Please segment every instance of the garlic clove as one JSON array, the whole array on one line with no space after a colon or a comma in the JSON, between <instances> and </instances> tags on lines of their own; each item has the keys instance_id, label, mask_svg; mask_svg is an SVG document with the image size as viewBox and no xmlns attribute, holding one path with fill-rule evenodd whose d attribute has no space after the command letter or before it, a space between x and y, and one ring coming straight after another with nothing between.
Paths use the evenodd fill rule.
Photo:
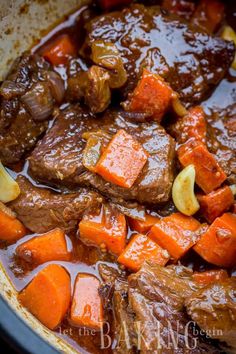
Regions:
<instances>
[{"instance_id":1,"label":"garlic clove","mask_svg":"<svg viewBox=\"0 0 236 354\"><path fill-rule=\"evenodd\" d=\"M20 189L17 183L7 172L1 162L0 163L0 201L4 203L10 202L18 197L20 193Z\"/></svg>"},{"instance_id":2,"label":"garlic clove","mask_svg":"<svg viewBox=\"0 0 236 354\"><path fill-rule=\"evenodd\" d=\"M231 190L233 195L235 196L236 194L236 184L232 185L229 186Z\"/></svg>"},{"instance_id":3,"label":"garlic clove","mask_svg":"<svg viewBox=\"0 0 236 354\"><path fill-rule=\"evenodd\" d=\"M195 175L195 170L194 165L189 165L182 170L177 176L173 184L172 191L172 195L173 201L177 209L182 213L188 216L195 214L199 210L200 206L196 197L194 193Z\"/></svg>"}]
</instances>

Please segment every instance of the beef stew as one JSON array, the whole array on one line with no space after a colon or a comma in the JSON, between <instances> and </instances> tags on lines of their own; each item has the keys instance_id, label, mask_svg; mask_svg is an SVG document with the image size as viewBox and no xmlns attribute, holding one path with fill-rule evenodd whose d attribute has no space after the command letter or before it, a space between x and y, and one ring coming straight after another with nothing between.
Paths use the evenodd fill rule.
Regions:
<instances>
[{"instance_id":1,"label":"beef stew","mask_svg":"<svg viewBox=\"0 0 236 354\"><path fill-rule=\"evenodd\" d=\"M224 353L236 351L236 286L235 282L236 270L236 149L235 126L236 89L235 55L236 37L232 14L236 12L234 5L218 0L178 0L137 2L117 0L100 0L84 8L68 27L61 27L16 60L0 88L0 249L0 258L18 293L19 302L31 312L39 321L82 353ZM12 190L6 197L4 187Z\"/></svg>"}]
</instances>

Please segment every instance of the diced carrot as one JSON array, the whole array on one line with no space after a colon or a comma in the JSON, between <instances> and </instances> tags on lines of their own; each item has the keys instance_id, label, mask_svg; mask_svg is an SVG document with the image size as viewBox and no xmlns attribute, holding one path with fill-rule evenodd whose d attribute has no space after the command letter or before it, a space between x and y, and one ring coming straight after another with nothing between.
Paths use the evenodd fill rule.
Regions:
<instances>
[{"instance_id":1,"label":"diced carrot","mask_svg":"<svg viewBox=\"0 0 236 354\"><path fill-rule=\"evenodd\" d=\"M103 153L98 162L96 166L96 172L102 176L106 180L110 182L126 188L130 188L134 183L141 171L145 164L147 160L148 156L147 152L143 149L142 145L137 141L130 135L123 130L119 130L112 139Z\"/></svg>"},{"instance_id":2,"label":"diced carrot","mask_svg":"<svg viewBox=\"0 0 236 354\"><path fill-rule=\"evenodd\" d=\"M69 36L65 34L57 38L51 43L45 47L44 51L42 52L42 56L51 63L51 64L56 66L62 64L66 64L69 58L75 56L76 54L76 50Z\"/></svg>"},{"instance_id":3,"label":"diced carrot","mask_svg":"<svg viewBox=\"0 0 236 354\"><path fill-rule=\"evenodd\" d=\"M51 329L53 329L59 325L68 309L71 297L71 290L70 277L66 270L62 266L55 264L50 264L38 273L22 292L17 296L22 305L26 307L34 316L46 326Z\"/></svg>"},{"instance_id":4,"label":"diced carrot","mask_svg":"<svg viewBox=\"0 0 236 354\"><path fill-rule=\"evenodd\" d=\"M16 254L23 259L28 262L35 264L41 264L50 261L54 260L59 261L59 260L64 261L69 261L71 256L70 252L67 249L67 245L64 231L58 228L52 230L45 234L38 236L34 237L31 239L19 245L16 249Z\"/></svg>"},{"instance_id":5,"label":"diced carrot","mask_svg":"<svg viewBox=\"0 0 236 354\"><path fill-rule=\"evenodd\" d=\"M71 323L76 326L86 327L91 328L96 330L100 330L103 324L103 308L101 299L98 292L100 284L99 280L95 276L88 274L81 274L83 273L77 275L75 283L71 310L70 317Z\"/></svg>"},{"instance_id":6,"label":"diced carrot","mask_svg":"<svg viewBox=\"0 0 236 354\"><path fill-rule=\"evenodd\" d=\"M132 229L140 233L144 234L148 232L151 228L159 219L160 218L147 214L145 216L145 220L141 220L129 218L129 223Z\"/></svg>"},{"instance_id":7,"label":"diced carrot","mask_svg":"<svg viewBox=\"0 0 236 354\"><path fill-rule=\"evenodd\" d=\"M2 240L10 242L18 240L26 234L26 230L24 226L19 220L12 216L0 210L0 240Z\"/></svg>"},{"instance_id":8,"label":"diced carrot","mask_svg":"<svg viewBox=\"0 0 236 354\"><path fill-rule=\"evenodd\" d=\"M221 269L216 269L218 270L212 270L201 272L194 272L193 275L193 280L198 283L202 285L207 285L216 282L216 281L223 280L228 278L228 274L225 270Z\"/></svg>"},{"instance_id":9,"label":"diced carrot","mask_svg":"<svg viewBox=\"0 0 236 354\"><path fill-rule=\"evenodd\" d=\"M113 8L125 5L128 5L133 0L99 0L99 3L102 9L107 10L109 10Z\"/></svg>"},{"instance_id":10,"label":"diced carrot","mask_svg":"<svg viewBox=\"0 0 236 354\"><path fill-rule=\"evenodd\" d=\"M192 22L196 25L206 30L210 33L214 32L220 24L223 19L224 15L224 5L221 1L217 0L201 0L197 7L195 12L193 15Z\"/></svg>"},{"instance_id":11,"label":"diced carrot","mask_svg":"<svg viewBox=\"0 0 236 354\"><path fill-rule=\"evenodd\" d=\"M196 182L201 189L206 193L210 193L211 192L218 187L224 182L227 177L226 175L214 157L207 149L204 145L200 143L196 143L195 146L191 146L193 142L192 143L191 139L187 143L182 145L178 152L178 156L181 163L184 167L189 166L187 165L193 164L195 168L196 174Z\"/></svg>"},{"instance_id":12,"label":"diced carrot","mask_svg":"<svg viewBox=\"0 0 236 354\"><path fill-rule=\"evenodd\" d=\"M200 239L194 247L194 250L203 258L208 262L214 264L218 266L227 267L231 267L236 265L236 216L230 213L226 213L217 218L210 226L206 232L202 235Z\"/></svg>"},{"instance_id":13,"label":"diced carrot","mask_svg":"<svg viewBox=\"0 0 236 354\"><path fill-rule=\"evenodd\" d=\"M79 225L80 238L86 242L95 245L100 246L104 244L108 250L116 255L118 255L124 250L125 246L127 230L125 216L119 212L112 209L106 206L102 206L100 214L89 214L84 216Z\"/></svg>"},{"instance_id":14,"label":"diced carrot","mask_svg":"<svg viewBox=\"0 0 236 354\"><path fill-rule=\"evenodd\" d=\"M181 129L180 133L181 137L181 141L179 141L179 143L183 143L192 138L203 143L207 142L206 141L206 135L207 131L206 126L205 115L203 110L201 106L197 106L190 109L189 108L188 114L181 118L180 119Z\"/></svg>"},{"instance_id":15,"label":"diced carrot","mask_svg":"<svg viewBox=\"0 0 236 354\"><path fill-rule=\"evenodd\" d=\"M177 260L183 256L198 240L197 236L195 232L199 228L201 224L197 220L192 217L184 215L180 213L175 213L161 219L152 227L150 233L147 235L161 246L161 247L165 248L174 259Z\"/></svg>"},{"instance_id":16,"label":"diced carrot","mask_svg":"<svg viewBox=\"0 0 236 354\"><path fill-rule=\"evenodd\" d=\"M118 258L118 262L122 264L133 271L138 271L141 267L145 260L153 260L158 264L163 266L167 263L170 258L168 252L161 247L155 242L151 240L148 236L140 234L136 234L131 240L123 252Z\"/></svg>"},{"instance_id":17,"label":"diced carrot","mask_svg":"<svg viewBox=\"0 0 236 354\"><path fill-rule=\"evenodd\" d=\"M142 112L148 113L152 118L160 122L163 116L169 107L171 102L173 91L169 85L158 75L152 73L145 69L144 68L141 78L138 83L130 99L129 103L125 104L125 108L129 111Z\"/></svg>"},{"instance_id":18,"label":"diced carrot","mask_svg":"<svg viewBox=\"0 0 236 354\"><path fill-rule=\"evenodd\" d=\"M208 222L211 223L219 216L223 214L225 212L230 208L234 201L234 197L232 192L230 188L228 186L224 186L224 187L218 189L206 195L202 195L198 194L197 197L198 200L200 205L200 209L201 213Z\"/></svg>"}]
</instances>

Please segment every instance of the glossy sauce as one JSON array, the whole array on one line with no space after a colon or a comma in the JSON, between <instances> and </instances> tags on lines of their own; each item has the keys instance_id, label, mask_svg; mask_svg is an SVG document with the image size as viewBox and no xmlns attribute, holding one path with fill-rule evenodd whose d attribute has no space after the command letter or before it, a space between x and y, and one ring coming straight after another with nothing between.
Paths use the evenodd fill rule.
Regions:
<instances>
[{"instance_id":1,"label":"glossy sauce","mask_svg":"<svg viewBox=\"0 0 236 354\"><path fill-rule=\"evenodd\" d=\"M212 134L217 133L218 145L215 149L224 152L224 146L233 146L236 152L236 142L228 134L224 125L226 115L231 114L233 109L235 110L236 94L236 75L235 71L231 70L229 76L222 81L208 99L202 103L206 113L208 122L212 128ZM73 257L71 262L47 262L50 263L59 263L65 267L70 274L71 278L72 290L76 275L80 272L90 273L99 277L98 268L99 262L107 262L117 267L114 256L102 253L98 248L88 246L83 244L79 239L77 234L71 234L67 236L68 249L73 249ZM31 234L26 236L13 245L6 247L3 244L0 250L0 258L4 265L11 280L17 291L22 290L37 273L41 269L47 264L43 264L33 269L30 265L12 256L15 250L18 245L35 236ZM70 326L68 319L66 318L57 330L57 335L66 339L82 353L98 353L102 350L99 349L101 342L99 333L95 334ZM31 51L40 54L47 44L57 36L63 34L69 34L78 49L80 47L83 34L81 31L81 22L77 21L77 17L83 13L84 16L88 16L89 12L87 7L83 7L63 22L56 27L44 37L40 41ZM181 262L195 270L202 270L212 267L208 265L191 250ZM23 175L38 187L51 188L45 185L36 183L28 173L28 162L22 162L9 171L14 178L19 174ZM173 204L170 202L156 210L148 210L154 215L164 215L168 214L174 210ZM161 46L162 50L171 52L170 48L165 46L165 39L160 43L156 41L155 37L153 34L150 39L153 43L153 47ZM66 68L62 66L56 68L66 82L67 79ZM173 53L169 56L168 66L173 66ZM128 239L132 236L133 232L129 227L128 232ZM112 353L111 349L103 349L104 353ZM99 37L100 33L98 28L97 36ZM132 34L130 38L130 43L132 43ZM59 192L59 189L54 188L52 189ZM132 29L127 28L127 33ZM179 40L175 36L174 40ZM173 32L171 35L176 36Z\"/></svg>"}]
</instances>

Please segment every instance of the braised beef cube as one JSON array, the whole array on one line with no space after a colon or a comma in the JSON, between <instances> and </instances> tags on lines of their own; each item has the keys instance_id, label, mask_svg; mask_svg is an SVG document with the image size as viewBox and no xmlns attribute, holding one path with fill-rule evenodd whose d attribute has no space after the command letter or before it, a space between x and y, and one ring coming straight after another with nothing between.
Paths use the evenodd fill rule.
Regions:
<instances>
[{"instance_id":1,"label":"braised beef cube","mask_svg":"<svg viewBox=\"0 0 236 354\"><path fill-rule=\"evenodd\" d=\"M101 294L105 296L105 301L109 300L114 306L114 320L113 324L114 332L114 341L115 345L114 352L120 354L140 352L142 354L158 353L161 352L166 354L179 353L200 354L205 353L218 354L222 353L214 341L207 341L199 335L199 329L188 316L185 310L184 303L186 297L192 296L199 288L192 279L192 271L182 266L173 266L163 267L158 265L153 262L146 262L138 272L129 276L128 280L123 276L113 269L104 265L100 266L99 270L104 283L101 288ZM126 341L122 339L126 336Z\"/></svg>"},{"instance_id":2,"label":"braised beef cube","mask_svg":"<svg viewBox=\"0 0 236 354\"><path fill-rule=\"evenodd\" d=\"M174 175L174 169L173 165L175 145L173 140L157 122L144 123L142 124L128 121L122 111L109 111L101 118L96 118L90 113L76 106L62 113L56 120L53 126L38 144L29 159L30 170L34 177L42 181L50 182L54 184L69 185L85 185L92 186L107 195L121 199L130 200L135 200L146 203L156 203L169 200ZM86 170L82 164L83 152L85 145L85 140L82 139L82 134L87 131L96 131L101 130L113 136L119 129L123 129L135 138L142 145L149 155L148 160L140 175L131 188L122 188L106 181L98 175Z\"/></svg>"},{"instance_id":3,"label":"braised beef cube","mask_svg":"<svg viewBox=\"0 0 236 354\"><path fill-rule=\"evenodd\" d=\"M231 347L232 353L236 348L236 278L233 277L228 279L214 282L207 286L199 290L186 299L185 303L188 313L191 317L200 327L200 328L208 333L210 337L218 339L223 342L225 342Z\"/></svg>"},{"instance_id":4,"label":"braised beef cube","mask_svg":"<svg viewBox=\"0 0 236 354\"><path fill-rule=\"evenodd\" d=\"M78 177L83 170L82 160L83 150L85 146L85 140L81 138L83 133L92 129L98 130L99 124L99 120L87 110L83 110L79 107L75 106L61 113L57 118L51 129L47 133L41 141L39 142L29 158L30 170L34 177L42 181L57 184L67 185L71 183L75 185Z\"/></svg>"},{"instance_id":5,"label":"braised beef cube","mask_svg":"<svg viewBox=\"0 0 236 354\"><path fill-rule=\"evenodd\" d=\"M64 85L59 75L51 71L48 63L38 56L25 53L21 57L17 58L10 71L0 88L0 158L3 163L8 165L18 162L23 156L27 152L34 146L41 135L46 131L48 124L48 120L50 119L59 94L61 99L64 92ZM54 85L59 85L60 89L54 90Z\"/></svg>"},{"instance_id":6,"label":"braised beef cube","mask_svg":"<svg viewBox=\"0 0 236 354\"><path fill-rule=\"evenodd\" d=\"M23 107L22 107L17 114L13 119L11 124L4 135L0 135L0 158L3 164L9 165L15 163L19 162L23 155L32 148L33 148L40 136L46 131L49 122L35 122L32 118L26 111Z\"/></svg>"},{"instance_id":7,"label":"braised beef cube","mask_svg":"<svg viewBox=\"0 0 236 354\"><path fill-rule=\"evenodd\" d=\"M113 352L116 354L130 354L135 353L134 349L137 335L136 336L134 325L134 315L128 303L128 283L127 278L114 268L110 267L105 264L99 264L99 273L103 281L100 288L100 294L103 300L105 310L109 310L113 307L113 311L112 334L113 332L117 344ZM128 343L122 339L125 334Z\"/></svg>"},{"instance_id":8,"label":"braised beef cube","mask_svg":"<svg viewBox=\"0 0 236 354\"><path fill-rule=\"evenodd\" d=\"M54 192L45 188L40 188L32 185L25 177L21 176L17 178L17 179L21 192L20 196L15 200L9 204L11 209L16 212L17 216L30 231L38 233L43 233L57 227L69 232L76 228L80 219L82 219L83 213L90 208L97 207L102 202L102 198L95 192L82 188L73 193L65 194Z\"/></svg>"},{"instance_id":9,"label":"braised beef cube","mask_svg":"<svg viewBox=\"0 0 236 354\"><path fill-rule=\"evenodd\" d=\"M114 125L108 128L109 133L113 134L114 130L121 128L128 132L132 136L141 144L149 155L147 162L139 176L131 188L123 188L108 182L98 175L87 171L80 176L81 183L85 183L94 187L104 194L114 197L127 200L136 200L141 203L148 203L152 204L166 201L169 199L174 175L174 156L175 146L174 141L157 122L143 123L132 123L126 119L124 117L122 112L108 112L105 116L114 116Z\"/></svg>"},{"instance_id":10,"label":"braised beef cube","mask_svg":"<svg viewBox=\"0 0 236 354\"><path fill-rule=\"evenodd\" d=\"M174 90L178 92L183 100L187 102L194 102L201 101L209 92L224 76L233 60L235 50L233 42L227 42L219 38L212 37L203 32L197 32L185 22L180 22L175 16L163 14L158 6L146 7L142 5L135 4L120 11L113 12L99 16L91 21L86 25L87 35L83 48L85 53L89 53L92 43L97 40L102 40L114 43L121 54L128 76L128 83L123 91L126 97L128 92L132 91L137 83L137 78L141 75L143 67L160 75L166 79Z\"/></svg>"}]
</instances>

